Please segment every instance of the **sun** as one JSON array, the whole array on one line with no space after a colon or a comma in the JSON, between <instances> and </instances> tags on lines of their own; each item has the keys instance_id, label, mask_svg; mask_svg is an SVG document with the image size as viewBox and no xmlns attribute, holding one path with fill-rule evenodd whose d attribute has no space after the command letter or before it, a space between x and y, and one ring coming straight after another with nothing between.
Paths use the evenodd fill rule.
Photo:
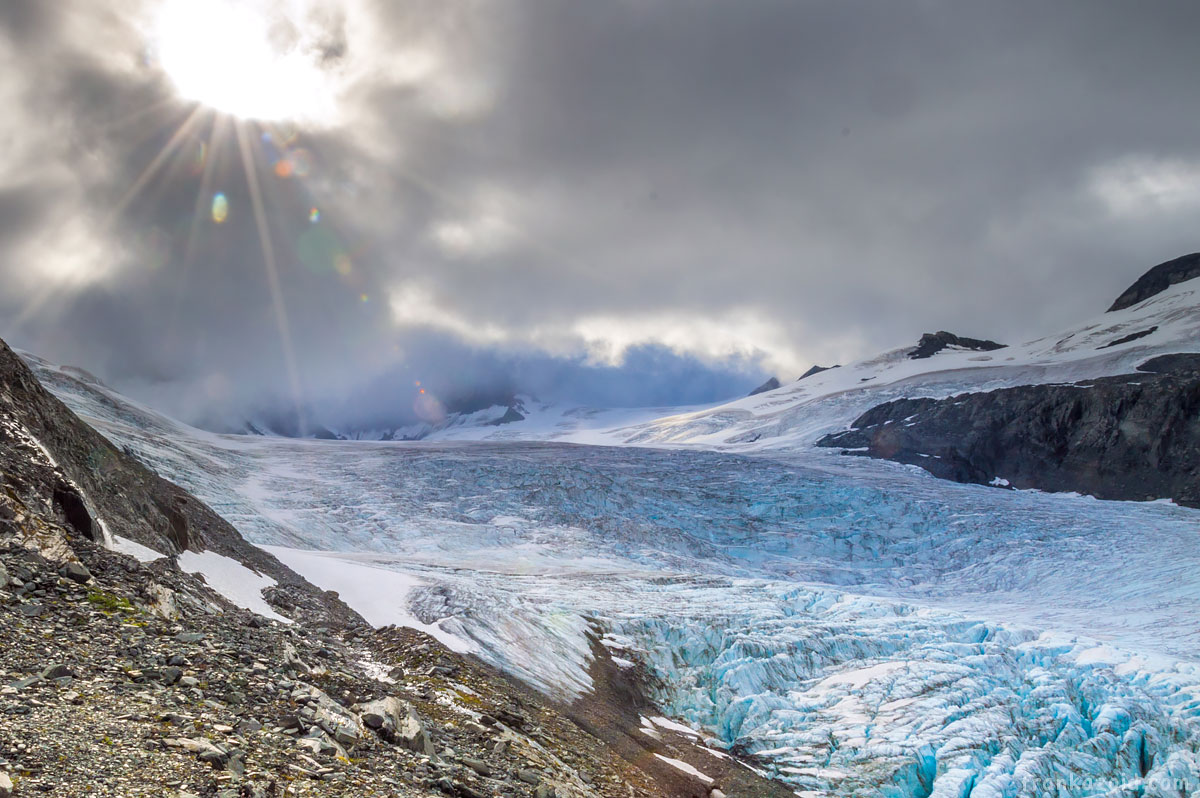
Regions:
<instances>
[{"instance_id":1,"label":"sun","mask_svg":"<svg viewBox=\"0 0 1200 798\"><path fill-rule=\"evenodd\" d=\"M300 121L332 124L335 111L332 73L323 63L324 55L319 47L320 31L313 30L301 4L272 3L267 0L163 0L152 23L151 41L159 63L181 97L241 119L263 121Z\"/></svg>"}]
</instances>

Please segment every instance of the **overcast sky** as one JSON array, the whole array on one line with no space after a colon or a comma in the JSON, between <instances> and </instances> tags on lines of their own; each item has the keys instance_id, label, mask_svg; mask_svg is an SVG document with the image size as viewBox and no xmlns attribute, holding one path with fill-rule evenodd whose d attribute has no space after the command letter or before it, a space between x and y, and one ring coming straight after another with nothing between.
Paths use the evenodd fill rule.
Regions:
<instances>
[{"instance_id":1,"label":"overcast sky","mask_svg":"<svg viewBox=\"0 0 1200 798\"><path fill-rule=\"evenodd\" d=\"M445 394L497 386L603 404L702 402L745 391L769 373L792 379L813 363L830 364L913 343L922 332L942 329L1005 341L1032 338L1094 315L1153 264L1200 248L1200 113L1196 105L1200 3L774 0L279 1L177 0L5 0L0 18L0 337L43 356L90 369L114 386L194 421L290 401L359 419L410 410L417 379ZM267 244L256 226L255 185Z\"/></svg>"}]
</instances>

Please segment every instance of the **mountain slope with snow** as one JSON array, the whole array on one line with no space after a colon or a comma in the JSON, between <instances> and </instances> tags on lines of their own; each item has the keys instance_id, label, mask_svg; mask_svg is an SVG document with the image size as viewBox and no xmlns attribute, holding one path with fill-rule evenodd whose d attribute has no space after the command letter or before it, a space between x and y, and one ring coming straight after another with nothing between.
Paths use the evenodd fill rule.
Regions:
<instances>
[{"instance_id":1,"label":"mountain slope with snow","mask_svg":"<svg viewBox=\"0 0 1200 798\"><path fill-rule=\"evenodd\" d=\"M836 369L824 371L772 391L703 410L675 414L646 423L612 431L610 441L644 445L693 445L737 451L796 450L808 447L825 434L847 428L850 422L872 407L898 398L937 398L1022 385L1061 383L1134 373L1140 363L1159 355L1200 350L1200 279L1177 283L1132 306L1103 314L1060 333L989 352L946 349L926 359L910 359L911 348L898 349Z\"/></svg>"},{"instance_id":2,"label":"mountain slope with snow","mask_svg":"<svg viewBox=\"0 0 1200 798\"><path fill-rule=\"evenodd\" d=\"M1200 731L1200 587L1196 511L1159 503L1134 504L940 482L911 467L840 456L808 446L742 456L715 451L507 442L344 442L214 435L187 428L68 370L34 362L40 378L105 436L200 496L247 536L322 588L333 589L374 624L407 622L558 696L578 696L592 689L593 632L618 664L636 675L669 714L700 730L714 750L742 752L807 795L1044 795L1061 781L1060 795L1092 795L1096 784L1127 785L1156 796L1155 785L1179 778L1197 780ZM943 352L923 362L896 356L821 373L803 381L856 381L871 370L894 391L907 383L958 391L966 372L1049 379L1141 361L1154 337L1103 350L1104 363L1079 359L1080 348L1106 343L1146 320L1145 307L1111 330L1089 329L1032 346L1047 362L971 361L980 354ZM845 424L853 406L878 395L838 399L828 383L816 390L824 424ZM742 402L790 405L795 416L789 443L805 440L794 385ZM1181 285L1154 310L1161 327L1195 324L1194 314L1168 319L1180 307Z\"/></svg>"}]
</instances>

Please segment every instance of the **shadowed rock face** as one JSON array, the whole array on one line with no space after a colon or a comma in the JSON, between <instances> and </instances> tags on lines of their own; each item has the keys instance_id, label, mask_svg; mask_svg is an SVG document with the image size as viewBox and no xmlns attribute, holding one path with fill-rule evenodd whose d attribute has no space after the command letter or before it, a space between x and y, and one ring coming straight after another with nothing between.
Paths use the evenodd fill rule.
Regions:
<instances>
[{"instance_id":1,"label":"shadowed rock face","mask_svg":"<svg viewBox=\"0 0 1200 798\"><path fill-rule=\"evenodd\" d=\"M1159 264L1148 271L1118 297L1107 312L1113 312L1132 306L1165 290L1171 286L1200 276L1200 253L1193 253Z\"/></svg>"},{"instance_id":2,"label":"shadowed rock face","mask_svg":"<svg viewBox=\"0 0 1200 798\"><path fill-rule=\"evenodd\" d=\"M1014 487L1086 493L1105 499L1146 500L1168 497L1188 506L1200 507L1200 355L1172 355L1147 361L1140 374L1107 378L1073 385L1036 385L937 399L901 399L876 406L858 418L849 431L826 436L816 445L858 450L852 453L917 465L937 476L961 482L988 484L1002 478Z\"/></svg>"},{"instance_id":3,"label":"shadowed rock face","mask_svg":"<svg viewBox=\"0 0 1200 798\"><path fill-rule=\"evenodd\" d=\"M930 357L950 346L979 351L991 351L1002 348L1006 345L984 339L976 339L958 336L945 330L934 333L927 333L923 334L916 347L909 355L909 359L921 359Z\"/></svg>"},{"instance_id":4,"label":"shadowed rock face","mask_svg":"<svg viewBox=\"0 0 1200 798\"><path fill-rule=\"evenodd\" d=\"M24 525L37 524L36 519L54 519L77 537L102 544L106 533L130 539L170 557L186 550L217 552L276 580L275 604L286 604L289 614L308 614L348 626L362 625L361 619L337 599L317 589L271 555L246 542L232 526L194 496L149 470L87 425L41 385L27 366L4 342L0 340L0 492L0 505L23 508ZM17 523L14 519L0 517L0 525ZM32 528L14 531L26 535L37 532Z\"/></svg>"}]
</instances>

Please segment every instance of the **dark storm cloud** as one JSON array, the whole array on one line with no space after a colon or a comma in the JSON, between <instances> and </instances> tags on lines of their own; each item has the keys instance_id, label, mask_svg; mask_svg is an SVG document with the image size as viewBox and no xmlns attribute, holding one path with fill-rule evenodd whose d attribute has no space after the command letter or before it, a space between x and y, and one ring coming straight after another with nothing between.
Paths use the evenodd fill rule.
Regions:
<instances>
[{"instance_id":1,"label":"dark storm cloud","mask_svg":"<svg viewBox=\"0 0 1200 798\"><path fill-rule=\"evenodd\" d=\"M447 392L499 386L603 404L702 401L747 390L767 371L790 372L910 343L923 331L946 328L1006 340L1035 336L1098 312L1146 267L1197 247L1194 221L1200 209L1200 118L1191 102L1200 56L1192 40L1200 12L1194 3L707 2L417 3L363 2L320 6L272 31L289 42L310 25L323 67L340 78L342 115L335 125L301 127L298 141L313 165L304 180L271 174L275 144L251 137L306 407L362 422L408 402L415 379L438 380ZM190 111L153 64L140 22L154 3L132 2L98 11L87 4L8 3L0 22L11 48L0 91L13 112L0 131L13 145L0 159L0 308L11 321L0 332L50 358L83 364L125 389L193 418L286 401L289 378L244 170L232 136L210 139L208 114L128 205L120 204ZM212 225L208 205L217 190L229 199L230 219ZM195 158L206 143L207 176Z\"/></svg>"}]
</instances>

